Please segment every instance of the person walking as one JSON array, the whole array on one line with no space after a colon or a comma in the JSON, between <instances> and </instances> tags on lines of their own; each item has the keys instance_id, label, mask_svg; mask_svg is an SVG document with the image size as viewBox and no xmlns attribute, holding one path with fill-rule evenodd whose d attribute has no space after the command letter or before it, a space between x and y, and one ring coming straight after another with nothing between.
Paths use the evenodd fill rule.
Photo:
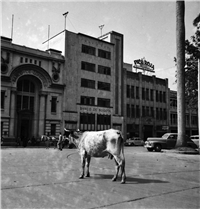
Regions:
<instances>
[{"instance_id":1,"label":"person walking","mask_svg":"<svg viewBox=\"0 0 200 209\"><path fill-rule=\"evenodd\" d=\"M57 147L61 152L62 150L62 142L63 138L61 133L60 132L59 137L57 145Z\"/></svg>"}]
</instances>

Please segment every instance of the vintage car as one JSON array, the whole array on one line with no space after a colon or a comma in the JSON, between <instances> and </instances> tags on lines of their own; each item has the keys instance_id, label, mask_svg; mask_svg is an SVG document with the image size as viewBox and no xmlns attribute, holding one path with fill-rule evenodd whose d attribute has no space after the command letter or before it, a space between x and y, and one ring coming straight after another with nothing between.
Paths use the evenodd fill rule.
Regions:
<instances>
[{"instance_id":1,"label":"vintage car","mask_svg":"<svg viewBox=\"0 0 200 209\"><path fill-rule=\"evenodd\" d=\"M133 137L128 139L127 139L124 144L126 146L143 146L144 145L144 141L142 140L138 137Z\"/></svg>"},{"instance_id":2,"label":"vintage car","mask_svg":"<svg viewBox=\"0 0 200 209\"><path fill-rule=\"evenodd\" d=\"M159 152L163 149L171 149L175 147L177 140L178 134L176 133L167 133L160 137L161 138L153 137L149 137L145 143L144 147L147 148L148 151L151 151L156 150L154 151ZM191 140L187 137L187 146L195 149L198 148L196 144Z\"/></svg>"}]
</instances>

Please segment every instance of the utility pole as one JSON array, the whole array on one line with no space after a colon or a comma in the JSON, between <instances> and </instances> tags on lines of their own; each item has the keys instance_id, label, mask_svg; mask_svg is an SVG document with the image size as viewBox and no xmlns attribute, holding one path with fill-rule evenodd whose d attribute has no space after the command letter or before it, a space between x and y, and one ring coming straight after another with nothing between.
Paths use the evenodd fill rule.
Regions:
<instances>
[{"instance_id":1,"label":"utility pole","mask_svg":"<svg viewBox=\"0 0 200 209\"><path fill-rule=\"evenodd\" d=\"M182 147L186 146L185 127L186 127L185 122L185 71L185 24L184 20L185 12L185 2L183 1L176 1L176 32L177 62L177 104L178 124L178 137L176 145L176 147Z\"/></svg>"}]
</instances>

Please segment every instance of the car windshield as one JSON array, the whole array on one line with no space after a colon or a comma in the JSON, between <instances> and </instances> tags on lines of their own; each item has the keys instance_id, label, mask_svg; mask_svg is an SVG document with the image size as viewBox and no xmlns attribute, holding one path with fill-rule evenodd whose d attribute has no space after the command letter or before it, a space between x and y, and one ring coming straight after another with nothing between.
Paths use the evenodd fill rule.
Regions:
<instances>
[{"instance_id":1,"label":"car windshield","mask_svg":"<svg viewBox=\"0 0 200 209\"><path fill-rule=\"evenodd\" d=\"M168 138L170 134L168 133L164 134L162 137L163 139L167 139Z\"/></svg>"}]
</instances>

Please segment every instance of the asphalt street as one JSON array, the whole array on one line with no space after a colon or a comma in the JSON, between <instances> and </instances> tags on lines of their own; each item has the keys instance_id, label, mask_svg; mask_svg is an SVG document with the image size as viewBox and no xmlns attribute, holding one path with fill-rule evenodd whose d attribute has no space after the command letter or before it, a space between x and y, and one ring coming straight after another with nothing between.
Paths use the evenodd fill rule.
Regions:
<instances>
[{"instance_id":1,"label":"asphalt street","mask_svg":"<svg viewBox=\"0 0 200 209\"><path fill-rule=\"evenodd\" d=\"M86 208L90 209L101 208L162 208L200 208L200 155L188 155L178 154L166 151L160 153L152 152L147 152L144 147L125 147L126 167L126 172L127 180L126 184L120 184L120 179L115 182L110 181L114 174L114 161L107 158L92 158L90 170L91 178L79 179L80 171L80 158L76 149L63 149L63 152L53 148L48 149L42 148L1 148L1 209L12 208L68 208Z\"/></svg>"}]
</instances>

